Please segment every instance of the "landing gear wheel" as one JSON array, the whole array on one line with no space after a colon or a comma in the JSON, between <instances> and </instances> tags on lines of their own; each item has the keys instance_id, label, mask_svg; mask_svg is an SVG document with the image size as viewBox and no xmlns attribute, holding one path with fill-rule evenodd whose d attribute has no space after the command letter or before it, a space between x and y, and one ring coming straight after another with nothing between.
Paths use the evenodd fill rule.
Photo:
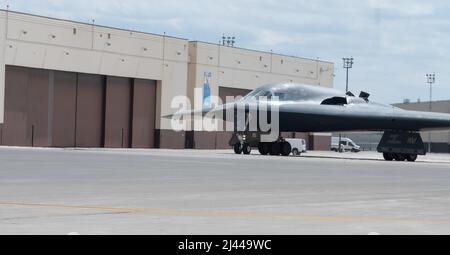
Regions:
<instances>
[{"instance_id":1,"label":"landing gear wheel","mask_svg":"<svg viewBox=\"0 0 450 255\"><path fill-rule=\"evenodd\" d=\"M406 160L406 156L403 154L395 154L394 157L395 161L397 161L401 162Z\"/></svg>"},{"instance_id":2,"label":"landing gear wheel","mask_svg":"<svg viewBox=\"0 0 450 255\"><path fill-rule=\"evenodd\" d=\"M251 146L249 144L245 143L243 146L243 151L244 155L250 155L252 150Z\"/></svg>"},{"instance_id":3,"label":"landing gear wheel","mask_svg":"<svg viewBox=\"0 0 450 255\"><path fill-rule=\"evenodd\" d=\"M285 156L289 156L291 154L292 148L290 144L291 143L286 142L282 142L284 143L281 143L281 155Z\"/></svg>"},{"instance_id":4,"label":"landing gear wheel","mask_svg":"<svg viewBox=\"0 0 450 255\"><path fill-rule=\"evenodd\" d=\"M298 149L293 149L292 152L293 155L296 156L301 156L301 154Z\"/></svg>"},{"instance_id":5,"label":"landing gear wheel","mask_svg":"<svg viewBox=\"0 0 450 255\"><path fill-rule=\"evenodd\" d=\"M408 154L406 157L407 161L410 162L415 162L417 160L418 156L417 154Z\"/></svg>"},{"instance_id":6,"label":"landing gear wheel","mask_svg":"<svg viewBox=\"0 0 450 255\"><path fill-rule=\"evenodd\" d=\"M258 147L258 149L261 155L268 155L270 151L271 147L270 148L270 144L266 143L260 143Z\"/></svg>"},{"instance_id":7,"label":"landing gear wheel","mask_svg":"<svg viewBox=\"0 0 450 255\"><path fill-rule=\"evenodd\" d=\"M281 147L280 143L275 142L277 143L272 143L270 153L270 155L275 156L276 156L280 155L281 151Z\"/></svg>"},{"instance_id":8,"label":"landing gear wheel","mask_svg":"<svg viewBox=\"0 0 450 255\"><path fill-rule=\"evenodd\" d=\"M394 158L393 154L389 153L383 153L383 156L386 161L393 161L394 159Z\"/></svg>"},{"instance_id":9,"label":"landing gear wheel","mask_svg":"<svg viewBox=\"0 0 450 255\"><path fill-rule=\"evenodd\" d=\"M242 154L243 150L243 145L239 143L238 143L234 145L234 150L235 154L239 154L238 155Z\"/></svg>"}]
</instances>

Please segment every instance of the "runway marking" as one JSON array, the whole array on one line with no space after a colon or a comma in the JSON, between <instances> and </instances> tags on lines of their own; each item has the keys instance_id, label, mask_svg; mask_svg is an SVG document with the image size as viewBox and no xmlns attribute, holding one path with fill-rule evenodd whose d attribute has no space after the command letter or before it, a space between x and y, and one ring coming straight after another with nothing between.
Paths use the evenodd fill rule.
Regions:
<instances>
[{"instance_id":1,"label":"runway marking","mask_svg":"<svg viewBox=\"0 0 450 255\"><path fill-rule=\"evenodd\" d=\"M0 206L10 206L27 207L42 208L65 209L81 209L128 213L135 213L152 214L168 216L183 216L206 217L251 217L256 218L283 219L287 220L296 219L316 221L331 221L354 222L362 221L363 222L387 222L403 224L450 224L450 220L406 219L401 218L389 217L365 216L325 215L309 215L293 213L281 213L283 214L243 211L203 211L189 210L167 209L134 208L129 208L113 207L93 205L77 205L55 204L33 203L7 202L0 202Z\"/></svg>"}]
</instances>

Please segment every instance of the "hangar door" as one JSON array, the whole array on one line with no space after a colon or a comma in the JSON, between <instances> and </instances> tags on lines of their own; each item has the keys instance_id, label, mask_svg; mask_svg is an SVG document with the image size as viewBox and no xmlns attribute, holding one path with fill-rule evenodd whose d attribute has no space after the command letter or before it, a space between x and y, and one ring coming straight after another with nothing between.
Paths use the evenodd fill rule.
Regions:
<instances>
[{"instance_id":1,"label":"hangar door","mask_svg":"<svg viewBox=\"0 0 450 255\"><path fill-rule=\"evenodd\" d=\"M78 74L76 104L76 133L75 137L76 147L103 147L104 143L103 133L104 127L104 104L105 82L105 76L86 74Z\"/></svg>"},{"instance_id":2,"label":"hangar door","mask_svg":"<svg viewBox=\"0 0 450 255\"><path fill-rule=\"evenodd\" d=\"M134 148L153 148L155 147L156 103L156 81L136 79L134 79L133 88L132 117L132 121L131 125L132 131L131 146Z\"/></svg>"},{"instance_id":3,"label":"hangar door","mask_svg":"<svg viewBox=\"0 0 450 255\"><path fill-rule=\"evenodd\" d=\"M5 118L2 127L2 145L17 146L49 146L49 135L48 131L49 123L48 113L49 103L49 72L43 70L6 66L5 89Z\"/></svg>"},{"instance_id":4,"label":"hangar door","mask_svg":"<svg viewBox=\"0 0 450 255\"><path fill-rule=\"evenodd\" d=\"M49 144L54 147L75 147L75 132L76 110L76 99L77 77L77 73L62 72L50 71L50 80L49 89L50 93L49 102L49 117L50 115L52 125L49 126L50 142Z\"/></svg>"},{"instance_id":5,"label":"hangar door","mask_svg":"<svg viewBox=\"0 0 450 255\"><path fill-rule=\"evenodd\" d=\"M155 139L156 81L143 80L66 72L11 66L7 66L5 84L5 123L0 126L0 144L10 146L63 147L116 147L153 148Z\"/></svg>"},{"instance_id":6,"label":"hangar door","mask_svg":"<svg viewBox=\"0 0 450 255\"><path fill-rule=\"evenodd\" d=\"M129 148L130 146L131 100L131 79L114 77L107 77L106 86L106 95L105 118L105 147L112 148Z\"/></svg>"},{"instance_id":7,"label":"hangar door","mask_svg":"<svg viewBox=\"0 0 450 255\"><path fill-rule=\"evenodd\" d=\"M155 129L156 107L156 81L113 77L107 77L106 83L105 126L105 147L116 148L155 148Z\"/></svg>"}]
</instances>

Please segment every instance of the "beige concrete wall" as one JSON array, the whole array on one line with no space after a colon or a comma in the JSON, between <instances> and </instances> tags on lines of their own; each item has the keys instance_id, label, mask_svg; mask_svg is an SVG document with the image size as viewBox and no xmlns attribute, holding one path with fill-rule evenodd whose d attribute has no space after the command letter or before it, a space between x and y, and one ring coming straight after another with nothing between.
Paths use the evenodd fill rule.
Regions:
<instances>
[{"instance_id":1,"label":"beige concrete wall","mask_svg":"<svg viewBox=\"0 0 450 255\"><path fill-rule=\"evenodd\" d=\"M429 112L429 102L422 102L418 103L407 103L394 105L402 109L409 110L420 111L424 111ZM450 130L446 130L444 131L435 131L431 132L431 142L436 143L450 143ZM432 103L432 112L450 113L450 101L436 101ZM422 132L423 139L426 143L430 141L429 136L430 132Z\"/></svg>"},{"instance_id":2,"label":"beige concrete wall","mask_svg":"<svg viewBox=\"0 0 450 255\"><path fill-rule=\"evenodd\" d=\"M186 95L187 79L188 41L183 39L104 27L11 12L0 11L0 72L0 120L2 120L4 100L3 92L4 88L4 70L5 64L37 68L86 73L156 80L160 81L159 86L160 103L159 113L163 115L172 113L170 106L171 98L178 95ZM159 121L159 114L156 128L170 128L166 123Z\"/></svg>"},{"instance_id":3,"label":"beige concrete wall","mask_svg":"<svg viewBox=\"0 0 450 255\"><path fill-rule=\"evenodd\" d=\"M334 64L329 62L274 54L270 53L229 47L201 42L189 42L189 51L190 59L189 66L195 66L195 68L189 68L189 77L196 77L189 80L189 86L190 88L203 86L204 72L212 72L212 78L211 87L213 95L218 95L218 87L241 88L252 90L260 86L268 83L291 82L295 82L328 87L333 87L334 71Z\"/></svg>"}]
</instances>

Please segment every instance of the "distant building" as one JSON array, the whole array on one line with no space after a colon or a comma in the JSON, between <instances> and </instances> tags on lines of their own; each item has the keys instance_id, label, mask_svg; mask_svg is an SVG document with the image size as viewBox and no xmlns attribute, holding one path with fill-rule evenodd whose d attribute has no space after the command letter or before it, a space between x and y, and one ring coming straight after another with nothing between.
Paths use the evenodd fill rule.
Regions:
<instances>
[{"instance_id":1,"label":"distant building","mask_svg":"<svg viewBox=\"0 0 450 255\"><path fill-rule=\"evenodd\" d=\"M431 132L431 144L432 152L441 153L450 153L450 130L443 131L437 131ZM429 111L429 101L427 102L422 102L403 104L394 104L394 106L407 110L422 111ZM446 101L432 101L432 112L450 113L450 100ZM429 132L422 132L422 137L427 146L429 142Z\"/></svg>"}]
</instances>

